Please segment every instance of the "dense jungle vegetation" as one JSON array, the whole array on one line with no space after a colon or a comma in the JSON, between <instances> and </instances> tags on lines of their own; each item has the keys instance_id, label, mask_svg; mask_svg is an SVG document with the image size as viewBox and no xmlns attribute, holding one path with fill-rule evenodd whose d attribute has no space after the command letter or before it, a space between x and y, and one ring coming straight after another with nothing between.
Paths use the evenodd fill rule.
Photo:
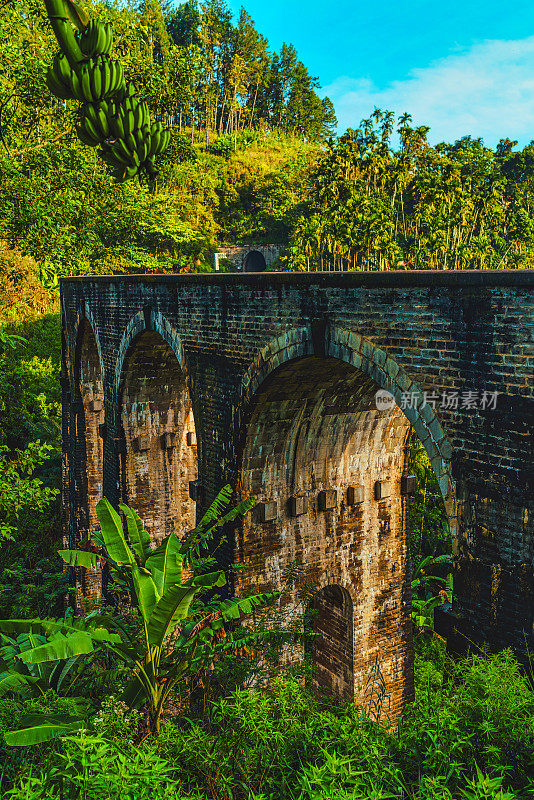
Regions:
<instances>
[{"instance_id":1,"label":"dense jungle vegetation","mask_svg":"<svg viewBox=\"0 0 534 800\"><path fill-rule=\"evenodd\" d=\"M234 20L223 0L173 5L158 2L85 4L97 17L114 24L114 50L155 115L172 128L172 143L161 158L156 192L137 180L117 185L93 150L75 138L76 106L51 97L43 77L57 47L40 0L7 0L0 10L0 510L0 619L61 618L68 577L56 552L61 546L59 491L61 435L58 275L209 270L220 245L264 241L287 245L277 269L474 269L532 267L534 143L519 151L511 140L500 141L495 150L468 136L454 143L429 144L427 127L413 127L409 116L379 110L337 139L334 108L289 43L275 54L244 9ZM35 665L37 684L22 697L2 682L16 651L30 648L30 640L0 641L0 733L14 729L24 713L70 713L84 718L85 731L27 747L10 747L0 737L0 788L6 798L219 798L223 800L345 800L362 798L509 799L534 797L534 676L525 676L509 651L452 662L432 630L432 608L452 595L452 584L431 580L429 557L450 557L450 536L437 483L423 447L412 438L409 468L418 476L418 491L409 508L416 657L416 697L393 736L373 720L373 711L314 697L295 680L307 672L286 675L266 693L242 691L251 675L263 674L266 656L275 670L281 639L228 652L217 635L207 642L215 669L185 673L157 737L146 737L141 713L118 699L131 674L103 651L69 665L69 680L53 681L45 668ZM139 614L109 607L135 639L140 633ZM211 609L210 600L199 598L195 614ZM210 567L208 557L195 565L200 576Z\"/></svg>"}]
</instances>

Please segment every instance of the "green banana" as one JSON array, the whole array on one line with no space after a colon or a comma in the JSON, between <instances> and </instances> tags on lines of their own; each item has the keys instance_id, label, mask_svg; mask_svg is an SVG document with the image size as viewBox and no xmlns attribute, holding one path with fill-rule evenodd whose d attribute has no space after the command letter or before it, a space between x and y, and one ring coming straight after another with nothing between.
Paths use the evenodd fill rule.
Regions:
<instances>
[{"instance_id":1,"label":"green banana","mask_svg":"<svg viewBox=\"0 0 534 800\"><path fill-rule=\"evenodd\" d=\"M46 84L52 94L62 99L68 99L72 98L72 93L57 77L53 69L49 67L46 76Z\"/></svg>"},{"instance_id":2,"label":"green banana","mask_svg":"<svg viewBox=\"0 0 534 800\"><path fill-rule=\"evenodd\" d=\"M109 138L110 134L110 129L108 119L101 106L97 108L98 121L100 130L104 139Z\"/></svg>"},{"instance_id":3,"label":"green banana","mask_svg":"<svg viewBox=\"0 0 534 800\"><path fill-rule=\"evenodd\" d=\"M92 135L89 134L83 125L79 125L81 126L76 126L76 131L79 139L85 144L92 147L96 147L100 143L99 139L95 139Z\"/></svg>"},{"instance_id":4,"label":"green banana","mask_svg":"<svg viewBox=\"0 0 534 800\"><path fill-rule=\"evenodd\" d=\"M133 111L129 107L124 118L124 128L126 133L128 134L132 132L134 128L135 123Z\"/></svg>"},{"instance_id":5,"label":"green banana","mask_svg":"<svg viewBox=\"0 0 534 800\"><path fill-rule=\"evenodd\" d=\"M83 117L81 124L85 131L86 131L87 135L93 137L97 143L101 142L102 138L99 134L97 128L93 123L88 117Z\"/></svg>"},{"instance_id":6,"label":"green banana","mask_svg":"<svg viewBox=\"0 0 534 800\"><path fill-rule=\"evenodd\" d=\"M145 139L138 148L137 153L139 157L141 163L143 163L147 157L149 152L149 144Z\"/></svg>"},{"instance_id":7,"label":"green banana","mask_svg":"<svg viewBox=\"0 0 534 800\"><path fill-rule=\"evenodd\" d=\"M93 102L95 99L92 94L91 90L90 71L87 65L83 65L80 69L79 74L79 79L83 97L87 102Z\"/></svg>"},{"instance_id":8,"label":"green banana","mask_svg":"<svg viewBox=\"0 0 534 800\"><path fill-rule=\"evenodd\" d=\"M106 97L110 95L111 79L111 71L109 59L104 59L100 58L98 61L98 65L101 72L102 91L102 95Z\"/></svg>"},{"instance_id":9,"label":"green banana","mask_svg":"<svg viewBox=\"0 0 534 800\"><path fill-rule=\"evenodd\" d=\"M88 25L77 38L81 49L87 58L95 58L96 56L109 53L112 42L111 27L109 23L105 24L96 20L91 20Z\"/></svg>"},{"instance_id":10,"label":"green banana","mask_svg":"<svg viewBox=\"0 0 534 800\"><path fill-rule=\"evenodd\" d=\"M113 92L114 94L118 91L125 85L124 72L122 66L120 62L114 61L113 63L116 69L115 80L113 86Z\"/></svg>"},{"instance_id":11,"label":"green banana","mask_svg":"<svg viewBox=\"0 0 534 800\"><path fill-rule=\"evenodd\" d=\"M95 64L93 68L90 70L91 88L91 92L94 102L99 101L103 98L102 85L102 73L99 65Z\"/></svg>"},{"instance_id":12,"label":"green banana","mask_svg":"<svg viewBox=\"0 0 534 800\"><path fill-rule=\"evenodd\" d=\"M154 156L156 153L159 146L160 136L159 132L155 131L156 132L151 133L149 153L147 154L150 156Z\"/></svg>"},{"instance_id":13,"label":"green banana","mask_svg":"<svg viewBox=\"0 0 534 800\"><path fill-rule=\"evenodd\" d=\"M119 157L123 158L126 162L131 164L133 159L133 153L129 149L123 139L117 139L112 145L112 151Z\"/></svg>"},{"instance_id":14,"label":"green banana","mask_svg":"<svg viewBox=\"0 0 534 800\"><path fill-rule=\"evenodd\" d=\"M130 133L123 139L129 151L133 152L137 151L137 143L132 133Z\"/></svg>"},{"instance_id":15,"label":"green banana","mask_svg":"<svg viewBox=\"0 0 534 800\"><path fill-rule=\"evenodd\" d=\"M116 138L120 138L124 139L125 133L122 118L119 113L110 117L110 122L111 130L113 134Z\"/></svg>"},{"instance_id":16,"label":"green banana","mask_svg":"<svg viewBox=\"0 0 534 800\"><path fill-rule=\"evenodd\" d=\"M72 69L71 76L72 90L74 94L77 99L83 102L85 101L85 97L81 86L78 74Z\"/></svg>"}]
</instances>

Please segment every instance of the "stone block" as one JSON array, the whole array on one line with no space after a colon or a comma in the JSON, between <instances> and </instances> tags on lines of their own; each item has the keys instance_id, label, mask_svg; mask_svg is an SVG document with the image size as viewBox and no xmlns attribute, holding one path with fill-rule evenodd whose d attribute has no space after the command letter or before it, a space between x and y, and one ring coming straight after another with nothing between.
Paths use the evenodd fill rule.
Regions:
<instances>
[{"instance_id":1,"label":"stone block","mask_svg":"<svg viewBox=\"0 0 534 800\"><path fill-rule=\"evenodd\" d=\"M269 522L275 520L277 517L277 501L266 501L258 504L257 509L258 507L259 517L261 522Z\"/></svg>"},{"instance_id":2,"label":"stone block","mask_svg":"<svg viewBox=\"0 0 534 800\"><path fill-rule=\"evenodd\" d=\"M138 436L134 439L134 448L136 452L144 452L150 450L150 438L147 434L143 434Z\"/></svg>"},{"instance_id":3,"label":"stone block","mask_svg":"<svg viewBox=\"0 0 534 800\"><path fill-rule=\"evenodd\" d=\"M176 443L176 434L173 432L166 432L162 435L161 439L162 449L170 449L175 447Z\"/></svg>"},{"instance_id":4,"label":"stone block","mask_svg":"<svg viewBox=\"0 0 534 800\"><path fill-rule=\"evenodd\" d=\"M365 496L365 487L362 485L356 485L347 487L347 503L350 507L364 502Z\"/></svg>"},{"instance_id":5,"label":"stone block","mask_svg":"<svg viewBox=\"0 0 534 800\"><path fill-rule=\"evenodd\" d=\"M293 496L289 498L289 508L290 516L293 517L299 516L305 514L308 510L308 500L306 496Z\"/></svg>"},{"instance_id":6,"label":"stone block","mask_svg":"<svg viewBox=\"0 0 534 800\"><path fill-rule=\"evenodd\" d=\"M390 497L391 493L391 485L389 481L380 480L375 482L374 488L374 492L375 500L379 501L384 499Z\"/></svg>"},{"instance_id":7,"label":"stone block","mask_svg":"<svg viewBox=\"0 0 534 800\"><path fill-rule=\"evenodd\" d=\"M406 474L401 476L401 494L406 495L414 495L416 491L417 487L417 478L413 475L408 475Z\"/></svg>"},{"instance_id":8,"label":"stone block","mask_svg":"<svg viewBox=\"0 0 534 800\"><path fill-rule=\"evenodd\" d=\"M337 494L336 490L331 489L329 490L323 490L318 493L318 508L320 511L324 511L335 508L337 504Z\"/></svg>"}]
</instances>

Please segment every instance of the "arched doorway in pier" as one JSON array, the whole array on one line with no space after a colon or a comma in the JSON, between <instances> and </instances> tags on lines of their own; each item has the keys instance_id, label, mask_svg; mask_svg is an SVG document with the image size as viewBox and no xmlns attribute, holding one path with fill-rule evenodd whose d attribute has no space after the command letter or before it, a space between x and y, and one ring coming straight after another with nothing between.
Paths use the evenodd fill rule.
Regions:
<instances>
[{"instance_id":1,"label":"arched doorway in pier","mask_svg":"<svg viewBox=\"0 0 534 800\"><path fill-rule=\"evenodd\" d=\"M319 694L323 692L345 699L354 699L353 648L353 609L351 596L343 587L336 585L329 585L318 591L310 603L312 614L311 626L315 635L309 649L314 667L312 682L313 687Z\"/></svg>"},{"instance_id":2,"label":"arched doorway in pier","mask_svg":"<svg viewBox=\"0 0 534 800\"><path fill-rule=\"evenodd\" d=\"M119 402L123 441L121 464L122 501L134 508L142 519L154 545L158 545L171 532L180 536L195 526L196 503L190 498L189 483L197 479L197 449L193 413L184 374L174 352L159 333L148 329L137 335L128 349L123 366L119 394Z\"/></svg>"}]
</instances>

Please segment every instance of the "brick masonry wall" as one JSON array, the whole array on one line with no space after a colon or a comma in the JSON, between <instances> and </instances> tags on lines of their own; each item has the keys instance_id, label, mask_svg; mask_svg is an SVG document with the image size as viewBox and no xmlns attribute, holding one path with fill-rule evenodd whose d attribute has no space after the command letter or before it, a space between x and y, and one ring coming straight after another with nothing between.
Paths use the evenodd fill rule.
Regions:
<instances>
[{"instance_id":1,"label":"brick masonry wall","mask_svg":"<svg viewBox=\"0 0 534 800\"><path fill-rule=\"evenodd\" d=\"M462 635L487 640L496 648L510 646L524 658L523 630L531 652L534 648L532 423L534 419L533 272L526 271L468 273L275 273L229 275L139 276L63 279L61 285L64 337L64 520L66 537L76 538L78 498L72 493L77 460L83 470L83 453L76 449L70 400L76 393L76 343L82 319L91 324L102 369L106 421L103 463L103 493L115 504L121 497L120 459L121 381L137 337L149 330L173 351L190 398L198 444L198 470L202 483L200 512L226 481L244 493L250 486L278 499L280 508L296 487L312 499L307 521L280 516L271 533L250 514L241 527L243 550L229 545L220 562L227 566L240 553L263 570L266 582L276 583L276 575L298 547L324 587L335 584L350 595L353 605L353 667L356 686L362 643L370 660L393 625L398 628L385 665L397 708L410 697L411 644L403 623L403 609L409 608L405 525L399 488L404 436L409 421L425 446L439 482L453 535L455 594L454 612L444 624L455 647L461 647ZM423 393L468 392L499 392L496 408L422 407ZM308 384L301 401L308 419L288 400L285 409L275 391L287 393L296 376L290 361L312 357L315 373L323 375L317 388ZM360 477L351 472L351 457L357 455L375 471L365 475L366 498L360 524L341 503L348 481ZM379 387L391 391L400 405L404 392L414 396L420 406L400 412L369 410L359 404ZM382 510L371 495L372 480L389 476L392 488L389 506ZM335 509L318 513L315 504L321 488L336 488L339 500ZM273 450L260 451L252 433L266 437L271 419ZM328 416L325 403L338 396L349 405ZM363 589L357 589L356 565L368 558L371 566L362 575ZM390 520L386 539L380 543L380 515ZM154 478L154 487L161 487L162 469ZM390 568L398 562L402 579ZM294 478L284 464L295 464Z\"/></svg>"}]
</instances>

